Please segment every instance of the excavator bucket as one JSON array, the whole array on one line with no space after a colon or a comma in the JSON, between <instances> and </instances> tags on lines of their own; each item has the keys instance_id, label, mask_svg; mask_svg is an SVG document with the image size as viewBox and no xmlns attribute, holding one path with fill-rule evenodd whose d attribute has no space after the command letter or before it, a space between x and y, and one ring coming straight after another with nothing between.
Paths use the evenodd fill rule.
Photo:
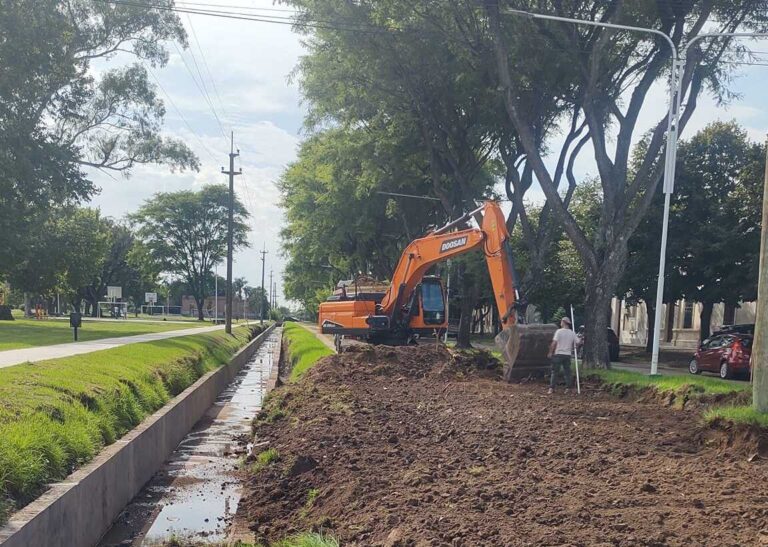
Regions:
<instances>
[{"instance_id":1,"label":"excavator bucket","mask_svg":"<svg viewBox=\"0 0 768 547\"><path fill-rule=\"evenodd\" d=\"M549 361L547 357L549 347L556 329L555 325L539 324L514 324L505 328L496 336L495 340L502 353L505 362L504 373L505 380L510 381L531 375L545 374L549 366Z\"/></svg>"}]
</instances>

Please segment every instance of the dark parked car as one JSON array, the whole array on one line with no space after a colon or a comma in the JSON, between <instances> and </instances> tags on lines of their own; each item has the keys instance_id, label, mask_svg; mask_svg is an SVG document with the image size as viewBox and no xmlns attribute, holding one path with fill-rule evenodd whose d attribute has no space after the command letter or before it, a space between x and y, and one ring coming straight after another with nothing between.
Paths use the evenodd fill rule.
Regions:
<instances>
[{"instance_id":1,"label":"dark parked car","mask_svg":"<svg viewBox=\"0 0 768 547\"><path fill-rule=\"evenodd\" d=\"M711 337L703 341L689 363L689 373L698 374L704 371L718 373L720 377L724 379L736 376L744 376L749 377L750 369L750 361L753 338L751 334L729 331L719 331Z\"/></svg>"},{"instance_id":2,"label":"dark parked car","mask_svg":"<svg viewBox=\"0 0 768 547\"><path fill-rule=\"evenodd\" d=\"M620 348L619 340L613 329L609 327L606 332L609 349L609 357L611 361L618 361L619 358ZM581 360L583 353L583 347L585 328L582 324L579 328L577 335L580 341L578 352L578 355Z\"/></svg>"},{"instance_id":3,"label":"dark parked car","mask_svg":"<svg viewBox=\"0 0 768 547\"><path fill-rule=\"evenodd\" d=\"M738 333L745 334L754 335L755 328L755 324L754 323L750 324L742 324L724 325L719 328L714 334Z\"/></svg>"}]
</instances>

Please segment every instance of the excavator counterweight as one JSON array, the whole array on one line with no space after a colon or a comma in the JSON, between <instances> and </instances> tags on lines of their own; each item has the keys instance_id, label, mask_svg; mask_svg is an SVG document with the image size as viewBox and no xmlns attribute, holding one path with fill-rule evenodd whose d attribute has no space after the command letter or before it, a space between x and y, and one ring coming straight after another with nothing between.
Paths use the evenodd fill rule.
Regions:
<instances>
[{"instance_id":1,"label":"excavator counterweight","mask_svg":"<svg viewBox=\"0 0 768 547\"><path fill-rule=\"evenodd\" d=\"M425 275L431 267L440 262L476 249L482 249L485 256L502 325L502 331L496 338L506 363L504 376L509 380L518 375L537 372L548 367L547 352L556 327L548 325L523 325L519 316L520 301L504 215L497 203L488 200L481 207L410 243L403 252L386 292L362 291L350 296L344 288L329 301L321 303L319 311L319 323L322 333L336 335L336 347L340 350L342 337L351 337L378 344L399 345L413 343L418 336L440 333L448 328L447 305L442 284L438 278ZM470 218L480 213L483 217L478 228L466 227Z\"/></svg>"}]
</instances>

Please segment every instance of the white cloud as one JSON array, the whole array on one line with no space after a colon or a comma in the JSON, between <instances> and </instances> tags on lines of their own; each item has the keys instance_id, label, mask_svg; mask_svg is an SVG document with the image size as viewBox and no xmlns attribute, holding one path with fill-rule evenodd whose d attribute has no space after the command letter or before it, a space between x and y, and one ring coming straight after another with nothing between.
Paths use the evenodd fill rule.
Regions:
<instances>
[{"instance_id":1,"label":"white cloud","mask_svg":"<svg viewBox=\"0 0 768 547\"><path fill-rule=\"evenodd\" d=\"M181 14L181 19L188 31L190 48L179 55L174 45L167 44L171 53L167 67L152 70L171 99L159 91L167 109L165 132L186 142L201 159L201 170L196 173L171 173L164 166L141 166L135 169L129 180L115 174L116 180L100 172L91 175L103 191L92 201L106 214L118 218L135 210L156 192L198 188L205 183L226 183L227 179L220 171L222 166L228 167L229 140L221 134L234 130L235 144L241 155L236 160L236 168L241 167L245 175L236 177L236 192L251 214L250 249L240 251L235 255L234 276L247 278L252 287L261 283L261 262L259 252L266 243L266 279L271 269L278 284L278 299L283 302L280 280L285 261L280 255L279 232L283 224L276 181L286 165L295 159L300 139L298 134L303 116L297 85L289 83L288 78L303 52L299 37L288 26ZM205 89L224 128L219 127L211 108L193 79L201 86L198 70L204 75ZM274 8L272 0L253 0L250 7ZM108 65L95 67L94 71L133 60L115 57ZM215 81L215 88L208 77L209 71ZM213 0L224 6L227 0ZM223 275L223 264L218 271Z\"/></svg>"}]
</instances>

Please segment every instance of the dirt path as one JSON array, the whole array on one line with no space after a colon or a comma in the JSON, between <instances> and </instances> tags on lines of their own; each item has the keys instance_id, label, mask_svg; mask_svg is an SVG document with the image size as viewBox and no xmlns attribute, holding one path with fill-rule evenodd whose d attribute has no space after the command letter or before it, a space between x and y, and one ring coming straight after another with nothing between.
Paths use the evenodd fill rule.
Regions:
<instances>
[{"instance_id":1,"label":"dirt path","mask_svg":"<svg viewBox=\"0 0 768 547\"><path fill-rule=\"evenodd\" d=\"M258 423L255 436L280 451L280 461L251 476L237 519L249 525L259 540L273 541L293 532L320 528L353 545L768 545L768 460L759 458L750 461L739 451L726 452L704 438L697 414L612 398L593 387L579 397L574 394L547 396L542 384L510 385L500 382L496 372L470 370L443 350L412 348L361 349L325 359L300 384L278 390Z\"/></svg>"}]
</instances>

